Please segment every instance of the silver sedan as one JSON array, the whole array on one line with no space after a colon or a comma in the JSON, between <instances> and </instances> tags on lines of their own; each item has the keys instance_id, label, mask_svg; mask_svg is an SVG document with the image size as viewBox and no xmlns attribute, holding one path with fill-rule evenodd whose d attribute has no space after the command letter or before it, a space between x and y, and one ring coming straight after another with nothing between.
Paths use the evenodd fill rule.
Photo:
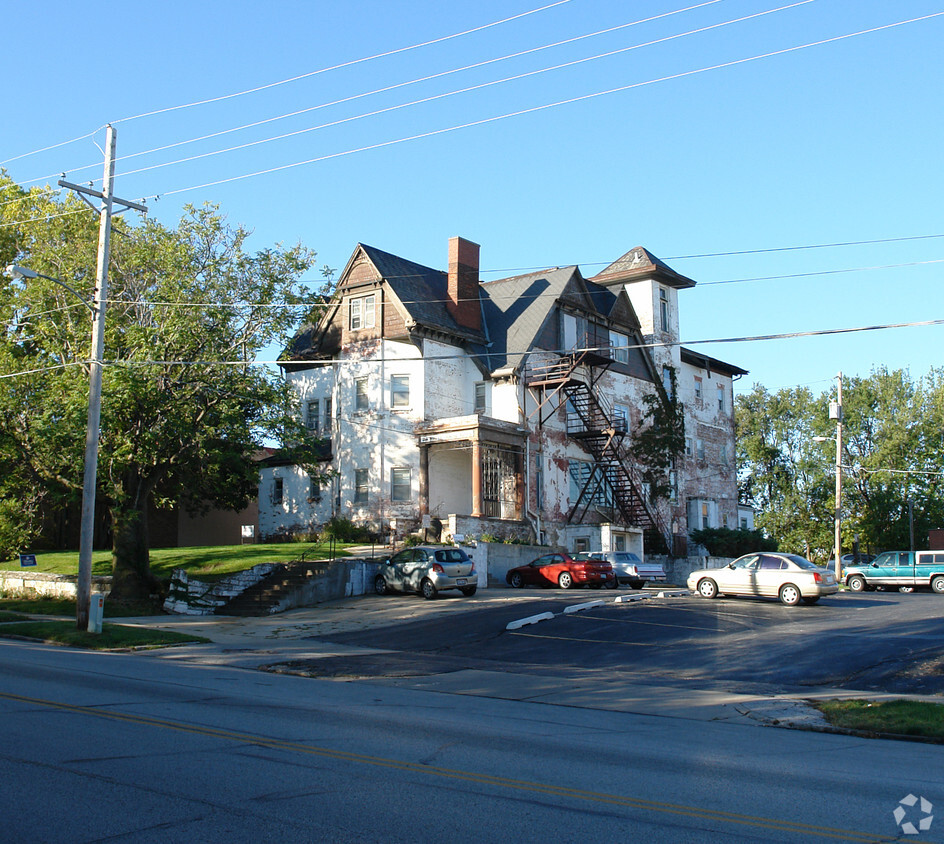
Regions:
<instances>
[{"instance_id":1,"label":"silver sedan","mask_svg":"<svg viewBox=\"0 0 944 844\"><path fill-rule=\"evenodd\" d=\"M824 595L836 594L839 588L832 572L827 571L804 558L793 554L763 552L747 554L720 568L696 570L687 579L688 588L705 598L714 598L720 595L778 598L784 605L795 606L802 601L807 604L814 604Z\"/></svg>"}]
</instances>

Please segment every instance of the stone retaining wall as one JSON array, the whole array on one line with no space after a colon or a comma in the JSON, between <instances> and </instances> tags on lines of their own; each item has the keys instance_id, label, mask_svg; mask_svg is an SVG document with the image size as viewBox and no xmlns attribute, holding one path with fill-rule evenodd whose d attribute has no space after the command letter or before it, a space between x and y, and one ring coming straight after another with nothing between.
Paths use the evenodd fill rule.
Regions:
<instances>
[{"instance_id":1,"label":"stone retaining wall","mask_svg":"<svg viewBox=\"0 0 944 844\"><path fill-rule=\"evenodd\" d=\"M216 581L208 582L191 578L184 569L174 569L172 575L168 593L163 605L164 610L169 613L192 615L209 615L249 588L262 580L280 564L274 563L263 563Z\"/></svg>"},{"instance_id":2,"label":"stone retaining wall","mask_svg":"<svg viewBox=\"0 0 944 844\"><path fill-rule=\"evenodd\" d=\"M0 594L9 597L25 596L27 597L76 598L78 575L63 575L26 571L0 571ZM111 590L112 576L92 576L91 592L109 594Z\"/></svg>"}]
</instances>

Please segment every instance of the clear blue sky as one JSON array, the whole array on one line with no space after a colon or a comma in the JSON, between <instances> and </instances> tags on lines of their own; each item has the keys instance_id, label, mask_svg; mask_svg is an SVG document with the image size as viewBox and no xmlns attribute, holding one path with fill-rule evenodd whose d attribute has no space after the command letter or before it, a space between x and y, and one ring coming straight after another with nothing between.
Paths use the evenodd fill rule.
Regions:
<instances>
[{"instance_id":1,"label":"clear blue sky","mask_svg":"<svg viewBox=\"0 0 944 844\"><path fill-rule=\"evenodd\" d=\"M24 184L101 180L104 124L114 122L118 133L117 195L130 199L146 197L154 216L172 225L185 203L218 202L232 221L254 229L253 248L299 240L319 252L319 264L341 269L358 241L443 269L448 237L457 234L480 243L484 279L525 269L578 263L588 277L635 245L642 245L700 284L681 296L682 341L844 328L944 318L941 291L944 243L942 220L944 125L944 15L792 51L797 47L944 11L941 0L815 0L702 32L693 31L788 5L771 0L725 0L697 5L683 0L571 0L476 32L403 50L541 8L554 0L278 2L187 2L83 4L41 1L6 5L3 22L9 45L0 102L4 117L0 156L10 176ZM837 372L866 375L876 366L908 367L915 378L941 363L944 325L798 339L696 346L751 371L739 388L759 382L772 389L799 384L826 391ZM302 114L145 155L127 156L303 110ZM613 32L452 73L447 72L615 27ZM302 76L295 81L201 105L141 117L137 115L228 95ZM774 248L916 237L898 242L773 252ZM197 186L319 158L311 163L207 187ZM257 141L263 143L170 166L161 164ZM551 71L546 68L615 51L621 52ZM399 108L410 102L473 87L477 89ZM742 251L752 254L689 258L685 256ZM531 75L486 87L475 86L521 74ZM38 154L26 153L92 135ZM447 73L380 93L363 94Z\"/></svg>"}]
</instances>

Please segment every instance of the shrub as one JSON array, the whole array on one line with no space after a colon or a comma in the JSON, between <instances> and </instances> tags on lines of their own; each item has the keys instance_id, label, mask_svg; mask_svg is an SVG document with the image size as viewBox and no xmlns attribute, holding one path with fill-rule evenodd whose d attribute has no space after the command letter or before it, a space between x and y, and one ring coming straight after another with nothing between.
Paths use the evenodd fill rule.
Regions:
<instances>
[{"instance_id":1,"label":"shrub","mask_svg":"<svg viewBox=\"0 0 944 844\"><path fill-rule=\"evenodd\" d=\"M348 519L340 517L334 517L326 524L322 533L324 537L334 539L340 542L371 542L371 534L367 527L355 523Z\"/></svg>"},{"instance_id":2,"label":"shrub","mask_svg":"<svg viewBox=\"0 0 944 844\"><path fill-rule=\"evenodd\" d=\"M759 551L777 551L777 541L766 537L758 530L750 530L723 528L706 528L693 531L690 536L693 541L706 547L710 555L724 557L738 557L747 553Z\"/></svg>"}]
</instances>

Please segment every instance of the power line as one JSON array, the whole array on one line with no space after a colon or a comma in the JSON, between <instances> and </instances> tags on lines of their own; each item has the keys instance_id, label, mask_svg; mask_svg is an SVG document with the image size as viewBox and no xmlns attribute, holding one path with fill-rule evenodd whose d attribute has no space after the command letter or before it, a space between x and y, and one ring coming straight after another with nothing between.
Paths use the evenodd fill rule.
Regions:
<instances>
[{"instance_id":1,"label":"power line","mask_svg":"<svg viewBox=\"0 0 944 844\"><path fill-rule=\"evenodd\" d=\"M308 113L314 111L401 88L500 62L583 40L689 11L719 2L722 0L705 0L705 2L666 13L649 17L613 27L547 44L495 58L460 67L372 90L265 119L201 136L130 154L120 157L118 162L206 140ZM127 172L121 175L128 175L201 158L240 149L254 144L243 145L188 158ZM255 145L329 127L338 124L330 123L310 128L255 142ZM436 97L400 105L389 109L358 115L347 120L352 120L375 115L387 111L425 102ZM458 93L462 93L492 84L498 84L496 81L471 88L463 89L438 96L443 97ZM69 168L70 173L100 166L96 163ZM54 174L28 181L23 183L52 178ZM802 2L812 2L812 0L802 0ZM522 77L511 77L508 79L516 79Z\"/></svg>"},{"instance_id":2,"label":"power line","mask_svg":"<svg viewBox=\"0 0 944 844\"><path fill-rule=\"evenodd\" d=\"M179 110L217 102L265 90L328 72L446 41L516 20L534 14L571 2L571 0L558 0L551 4L500 20L486 24L464 31L367 57L360 58L296 76L291 78L230 94L184 104L177 105L111 121L112 125ZM2 161L0 165L54 149L91 137L103 127L73 139L28 152Z\"/></svg>"},{"instance_id":3,"label":"power line","mask_svg":"<svg viewBox=\"0 0 944 844\"><path fill-rule=\"evenodd\" d=\"M163 191L160 195L167 196L221 185L359 153L376 150L406 142L423 139L558 107L585 101L654 84L683 78L789 53L881 31L908 24L926 20L944 15L943 11L782 49L665 76L559 101L412 135L320 156L296 162L168 191Z\"/></svg>"},{"instance_id":4,"label":"power line","mask_svg":"<svg viewBox=\"0 0 944 844\"><path fill-rule=\"evenodd\" d=\"M809 3L814 0L799 0L788 5L678 34L665 37L588 57L574 60L556 65L466 87L340 119L312 127L308 127L276 136L248 142L220 150L216 150L120 173L124 177L215 156L301 135L316 131L426 103L507 83L609 57L645 47L696 34Z\"/></svg>"},{"instance_id":5,"label":"power line","mask_svg":"<svg viewBox=\"0 0 944 844\"><path fill-rule=\"evenodd\" d=\"M587 351L597 351L593 348L555 349L528 348L522 351L507 351L499 353L482 352L478 354L462 353L443 355L425 355L420 358L405 359L380 357L361 360L344 359L306 360L291 359L283 360L125 360L103 361L104 366L131 368L150 366L279 366L360 366L378 364L390 365L411 362L421 363L449 360L467 360L472 357L501 357L520 356L532 353L559 354L571 354ZM736 343L805 338L895 329L944 325L944 319L896 323L846 328L839 328L722 338L671 341L631 344L619 348L634 349L646 349L726 343ZM0 379L53 370L76 364L69 364L0 375Z\"/></svg>"}]
</instances>

